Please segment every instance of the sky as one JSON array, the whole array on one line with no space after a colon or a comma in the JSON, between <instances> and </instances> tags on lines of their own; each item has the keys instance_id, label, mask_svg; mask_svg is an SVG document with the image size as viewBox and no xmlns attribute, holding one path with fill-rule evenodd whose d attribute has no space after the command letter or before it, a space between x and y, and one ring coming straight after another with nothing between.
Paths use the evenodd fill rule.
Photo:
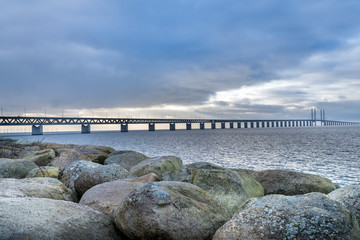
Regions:
<instances>
[{"instance_id":1,"label":"sky","mask_svg":"<svg viewBox=\"0 0 360 240\"><path fill-rule=\"evenodd\" d=\"M53 0L14 0L10 1L0 0L0 103L2 115L52 116L109 117L229 118L236 119L273 119L310 118L310 108L325 109L327 119L360 121L360 1L356 0L250 0L130 0Z\"/></svg>"}]
</instances>

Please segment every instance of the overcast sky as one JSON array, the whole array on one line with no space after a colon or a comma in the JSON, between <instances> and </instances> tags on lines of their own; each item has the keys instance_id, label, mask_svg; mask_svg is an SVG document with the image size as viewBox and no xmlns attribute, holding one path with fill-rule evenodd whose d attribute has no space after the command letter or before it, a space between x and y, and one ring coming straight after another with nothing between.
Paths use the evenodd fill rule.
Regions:
<instances>
[{"instance_id":1,"label":"overcast sky","mask_svg":"<svg viewBox=\"0 0 360 240\"><path fill-rule=\"evenodd\" d=\"M0 1L0 104L4 115L12 114L21 115L27 109L27 115L42 113L46 110L48 114L72 114L117 117L129 116L140 117L205 117L249 119L254 118L308 118L312 107L325 108L328 118L339 120L360 120L360 1L356 0L286 0L152 0L76 0L22 0Z\"/></svg>"}]
</instances>

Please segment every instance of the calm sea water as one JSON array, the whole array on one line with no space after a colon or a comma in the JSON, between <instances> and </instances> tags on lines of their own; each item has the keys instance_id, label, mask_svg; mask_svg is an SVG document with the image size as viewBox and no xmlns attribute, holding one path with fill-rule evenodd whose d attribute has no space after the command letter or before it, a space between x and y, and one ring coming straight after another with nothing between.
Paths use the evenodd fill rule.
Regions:
<instances>
[{"instance_id":1,"label":"calm sea water","mask_svg":"<svg viewBox=\"0 0 360 240\"><path fill-rule=\"evenodd\" d=\"M227 167L258 170L271 169L284 169L316 174L326 177L341 185L360 184L360 127L345 127L274 128L246 129L232 129L198 130L157 131L153 132L145 131L131 131L126 133L116 132L94 132L90 134L71 133L65 134L46 134L42 136L20 135L11 135L11 138L35 141L78 144L104 145L113 147L117 150L132 150L144 153L149 156L174 155L180 157L185 164L200 161L207 161Z\"/></svg>"}]
</instances>

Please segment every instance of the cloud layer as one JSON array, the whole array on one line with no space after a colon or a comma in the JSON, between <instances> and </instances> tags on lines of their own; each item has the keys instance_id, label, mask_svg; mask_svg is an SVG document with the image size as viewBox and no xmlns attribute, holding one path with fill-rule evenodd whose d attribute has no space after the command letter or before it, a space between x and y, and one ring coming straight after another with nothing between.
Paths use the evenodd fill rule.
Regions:
<instances>
[{"instance_id":1,"label":"cloud layer","mask_svg":"<svg viewBox=\"0 0 360 240\"><path fill-rule=\"evenodd\" d=\"M13 1L1 3L0 28L0 73L1 88L0 103L6 113L19 114L26 108L38 113L45 109L65 109L69 112L129 112L135 114L182 115L208 117L267 118L308 117L310 107L326 108L329 117L336 119L360 120L359 104L360 78L360 1L283 1L269 0L258 2L244 0L240 1L191 0L173 1L160 0L152 1L99 1L95 0L83 1L38 1Z\"/></svg>"}]
</instances>

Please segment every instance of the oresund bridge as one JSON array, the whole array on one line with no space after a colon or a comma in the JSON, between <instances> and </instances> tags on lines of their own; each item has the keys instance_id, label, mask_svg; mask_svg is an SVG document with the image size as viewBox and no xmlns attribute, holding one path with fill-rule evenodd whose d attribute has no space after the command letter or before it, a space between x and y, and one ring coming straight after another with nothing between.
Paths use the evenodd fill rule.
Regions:
<instances>
[{"instance_id":1,"label":"oresund bridge","mask_svg":"<svg viewBox=\"0 0 360 240\"><path fill-rule=\"evenodd\" d=\"M167 118L163 119L155 118L97 118L75 117L42 117L0 116L0 126L16 126L27 125L32 127L32 135L43 135L43 125L77 125L81 126L81 133L91 133L91 125L112 124L117 124L121 127L118 129L122 132L128 132L128 126L131 124L148 124L149 131L155 131L156 124L169 124L169 130L176 130L176 124L186 124L186 129L191 130L194 123L199 124L201 130L205 129L205 124L210 124L212 130L217 128L217 122L221 129L225 129L227 124L229 128L262 128L305 127L320 126L335 126L356 125L360 125L360 122L351 122L343 121L325 120L323 116L321 120L317 120L312 113L311 119L290 119L286 120L282 119L278 120L250 120L228 119L173 119Z\"/></svg>"}]
</instances>

